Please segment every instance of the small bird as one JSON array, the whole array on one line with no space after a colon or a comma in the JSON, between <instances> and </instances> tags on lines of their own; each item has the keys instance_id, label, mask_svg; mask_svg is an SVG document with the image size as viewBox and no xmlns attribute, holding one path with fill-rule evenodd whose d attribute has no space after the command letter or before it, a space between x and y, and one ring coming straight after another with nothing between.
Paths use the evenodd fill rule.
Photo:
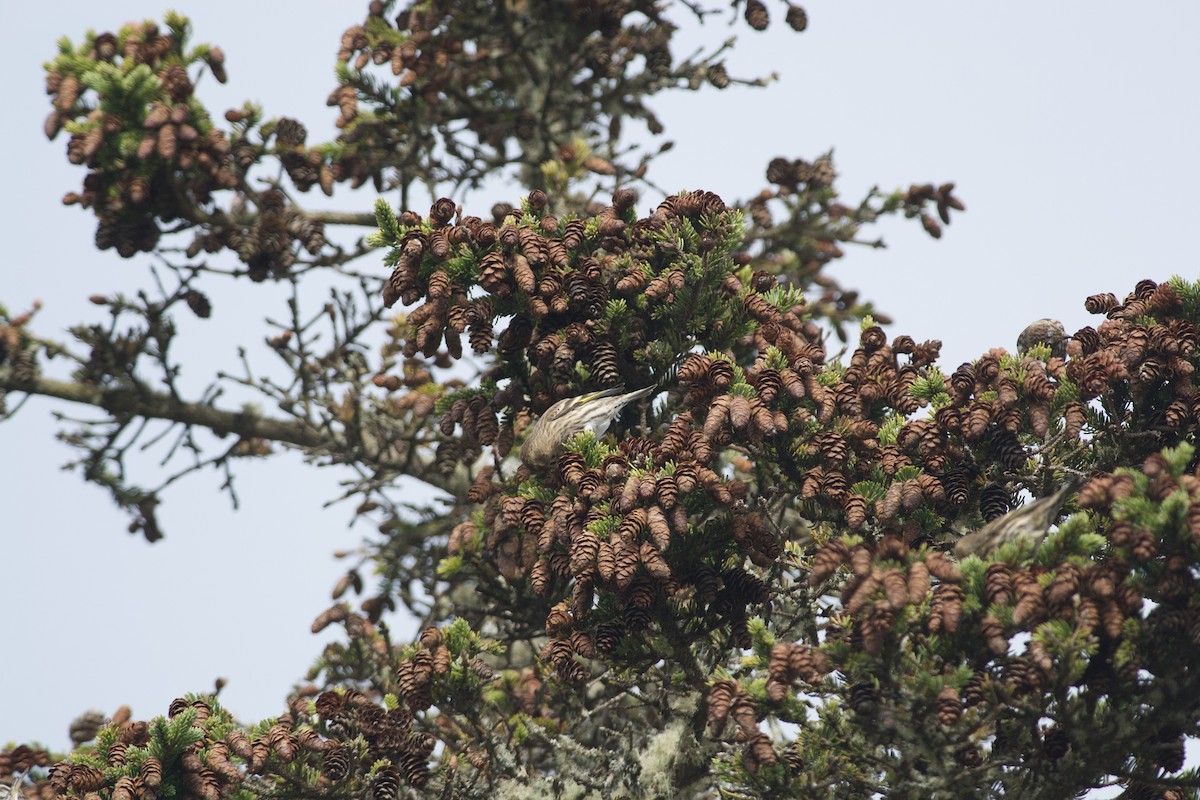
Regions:
<instances>
[{"instance_id":1,"label":"small bird","mask_svg":"<svg viewBox=\"0 0 1200 800\"><path fill-rule=\"evenodd\" d=\"M1065 357L1066 351L1067 337L1064 325L1059 321L1051 318L1043 318L1030 324L1022 331L1017 340L1017 349L1019 353L1024 353L1037 344L1044 344L1050 348L1051 355L1060 358Z\"/></svg>"},{"instance_id":2,"label":"small bird","mask_svg":"<svg viewBox=\"0 0 1200 800\"><path fill-rule=\"evenodd\" d=\"M954 555L960 560L972 555L986 556L1004 544L1022 537L1028 537L1036 544L1044 538L1067 497L1079 485L1080 478L1071 474L1062 485L1052 493L1008 512L992 520L977 530L963 536L954 546Z\"/></svg>"},{"instance_id":3,"label":"small bird","mask_svg":"<svg viewBox=\"0 0 1200 800\"><path fill-rule=\"evenodd\" d=\"M622 385L612 388L563 399L552 405L536 422L520 449L521 461L534 468L545 468L562 450L562 445L573 436L589 429L596 438L602 437L622 409L630 403L654 393L657 387L652 386L626 393Z\"/></svg>"}]
</instances>

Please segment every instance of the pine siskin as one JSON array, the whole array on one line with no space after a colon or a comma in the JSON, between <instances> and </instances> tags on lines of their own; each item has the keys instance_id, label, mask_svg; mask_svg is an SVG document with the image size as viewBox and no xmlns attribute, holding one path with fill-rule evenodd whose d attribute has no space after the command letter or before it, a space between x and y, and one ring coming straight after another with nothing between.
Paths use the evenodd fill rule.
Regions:
<instances>
[{"instance_id":1,"label":"pine siskin","mask_svg":"<svg viewBox=\"0 0 1200 800\"><path fill-rule=\"evenodd\" d=\"M614 419L627 404L656 392L656 387L651 386L625 394L623 385L561 400L552 405L537 421L522 445L520 455L523 462L534 468L544 468L561 452L563 443L578 433L589 430L598 438L606 432Z\"/></svg>"},{"instance_id":2,"label":"pine siskin","mask_svg":"<svg viewBox=\"0 0 1200 800\"><path fill-rule=\"evenodd\" d=\"M972 555L986 556L1004 544L1022 537L1027 537L1038 543L1044 538L1067 497L1079 483L1078 476L1069 476L1064 484L1052 493L1015 509L992 520L979 529L963 536L954 546L954 554L960 560Z\"/></svg>"}]
</instances>

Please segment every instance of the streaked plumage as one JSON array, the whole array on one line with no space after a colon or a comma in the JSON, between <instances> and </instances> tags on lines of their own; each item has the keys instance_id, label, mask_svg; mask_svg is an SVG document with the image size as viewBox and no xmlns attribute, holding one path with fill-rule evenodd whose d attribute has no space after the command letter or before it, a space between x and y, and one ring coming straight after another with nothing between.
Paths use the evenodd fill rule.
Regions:
<instances>
[{"instance_id":1,"label":"streaked plumage","mask_svg":"<svg viewBox=\"0 0 1200 800\"><path fill-rule=\"evenodd\" d=\"M1079 477L1069 476L1064 484L1052 493L1017 508L992 520L979 529L963 536L954 546L954 555L960 559L973 555L986 556L1004 544L1020 537L1030 537L1036 544L1044 538L1066 499L1079 484Z\"/></svg>"},{"instance_id":2,"label":"streaked plumage","mask_svg":"<svg viewBox=\"0 0 1200 800\"><path fill-rule=\"evenodd\" d=\"M604 435L615 418L626 405L656 392L653 386L626 393L622 385L608 389L563 399L551 406L536 422L520 449L521 461L534 468L544 468L561 453L563 442L588 429L598 438Z\"/></svg>"}]
</instances>

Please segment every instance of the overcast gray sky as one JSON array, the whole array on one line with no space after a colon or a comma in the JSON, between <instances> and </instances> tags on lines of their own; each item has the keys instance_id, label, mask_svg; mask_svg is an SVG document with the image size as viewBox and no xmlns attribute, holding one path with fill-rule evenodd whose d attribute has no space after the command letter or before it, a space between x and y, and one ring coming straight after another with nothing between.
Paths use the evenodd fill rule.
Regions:
<instances>
[{"instance_id":1,"label":"overcast gray sky","mask_svg":"<svg viewBox=\"0 0 1200 800\"><path fill-rule=\"evenodd\" d=\"M885 188L954 180L967 208L935 243L911 221L884 225L890 249L853 251L834 272L896 318L890 332L943 340L946 371L998 344L1010 347L1024 324L1042 316L1060 317L1071 331L1095 321L1082 310L1085 295L1108 290L1122 296L1140 279L1197 274L1192 237L1200 213L1197 79L1200 75L1200 4L883 2L806 2L811 28L798 36L783 25L781 5L770 4L777 23L764 35L737 26L741 47L729 60L734 74L780 73L771 89L677 94L658 103L674 148L651 176L667 189L705 188L733 200L761 189L765 164L776 155L811 158L834 147L845 197L855 201L873 183ZM350 509L322 505L337 494L337 474L306 468L295 458L271 459L241 470L241 511L232 512L215 476L193 477L168 494L160 516L169 537L153 547L124 531L127 521L100 490L59 469L72 453L54 439L53 411L72 413L66 406L32 401L15 421L0 425L1 601L7 615L0 671L0 742L35 740L64 749L70 719L92 707L108 713L127 702L140 719L164 713L171 699L187 691L210 691L215 677L228 676L224 704L247 722L281 712L283 697L327 641L308 632L341 568L330 552L357 543L366 528L347 530ZM45 302L35 327L46 336L102 315L85 298L146 285L149 258L123 259L93 249L94 218L59 201L84 175L64 161L65 136L49 144L40 131L48 106L41 67L59 38L162 14L166 6L135 0L62 0L23 7L0 54L7 123L0 130L6 158L0 300L14 310ZM215 115L247 98L306 122L312 142L333 136L334 111L325 107L340 32L363 17L365 2L277 4L207 0L178 9L192 15L196 39L224 47L231 81L224 87L207 80L199 92ZM231 362L239 336L262 337L263 304L220 294L191 379L201 386L209 370ZM338 198L338 207L368 210L373 198L365 194ZM508 194L472 198L479 214ZM722 19L707 34L715 40L731 34ZM660 198L642 197L643 210Z\"/></svg>"}]
</instances>

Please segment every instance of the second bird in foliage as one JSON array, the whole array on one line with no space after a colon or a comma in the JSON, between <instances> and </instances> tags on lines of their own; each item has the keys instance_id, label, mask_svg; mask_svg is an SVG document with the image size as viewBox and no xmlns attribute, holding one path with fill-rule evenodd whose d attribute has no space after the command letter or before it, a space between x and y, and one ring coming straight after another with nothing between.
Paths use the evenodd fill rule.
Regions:
<instances>
[{"instance_id":1,"label":"second bird in foliage","mask_svg":"<svg viewBox=\"0 0 1200 800\"><path fill-rule=\"evenodd\" d=\"M1045 537L1067 497L1079 483L1078 476L1068 476L1067 480L1054 492L1015 509L992 520L979 529L963 536L954 546L954 554L960 560L972 555L986 556L1004 544L1022 537L1028 537L1036 543Z\"/></svg>"}]
</instances>

